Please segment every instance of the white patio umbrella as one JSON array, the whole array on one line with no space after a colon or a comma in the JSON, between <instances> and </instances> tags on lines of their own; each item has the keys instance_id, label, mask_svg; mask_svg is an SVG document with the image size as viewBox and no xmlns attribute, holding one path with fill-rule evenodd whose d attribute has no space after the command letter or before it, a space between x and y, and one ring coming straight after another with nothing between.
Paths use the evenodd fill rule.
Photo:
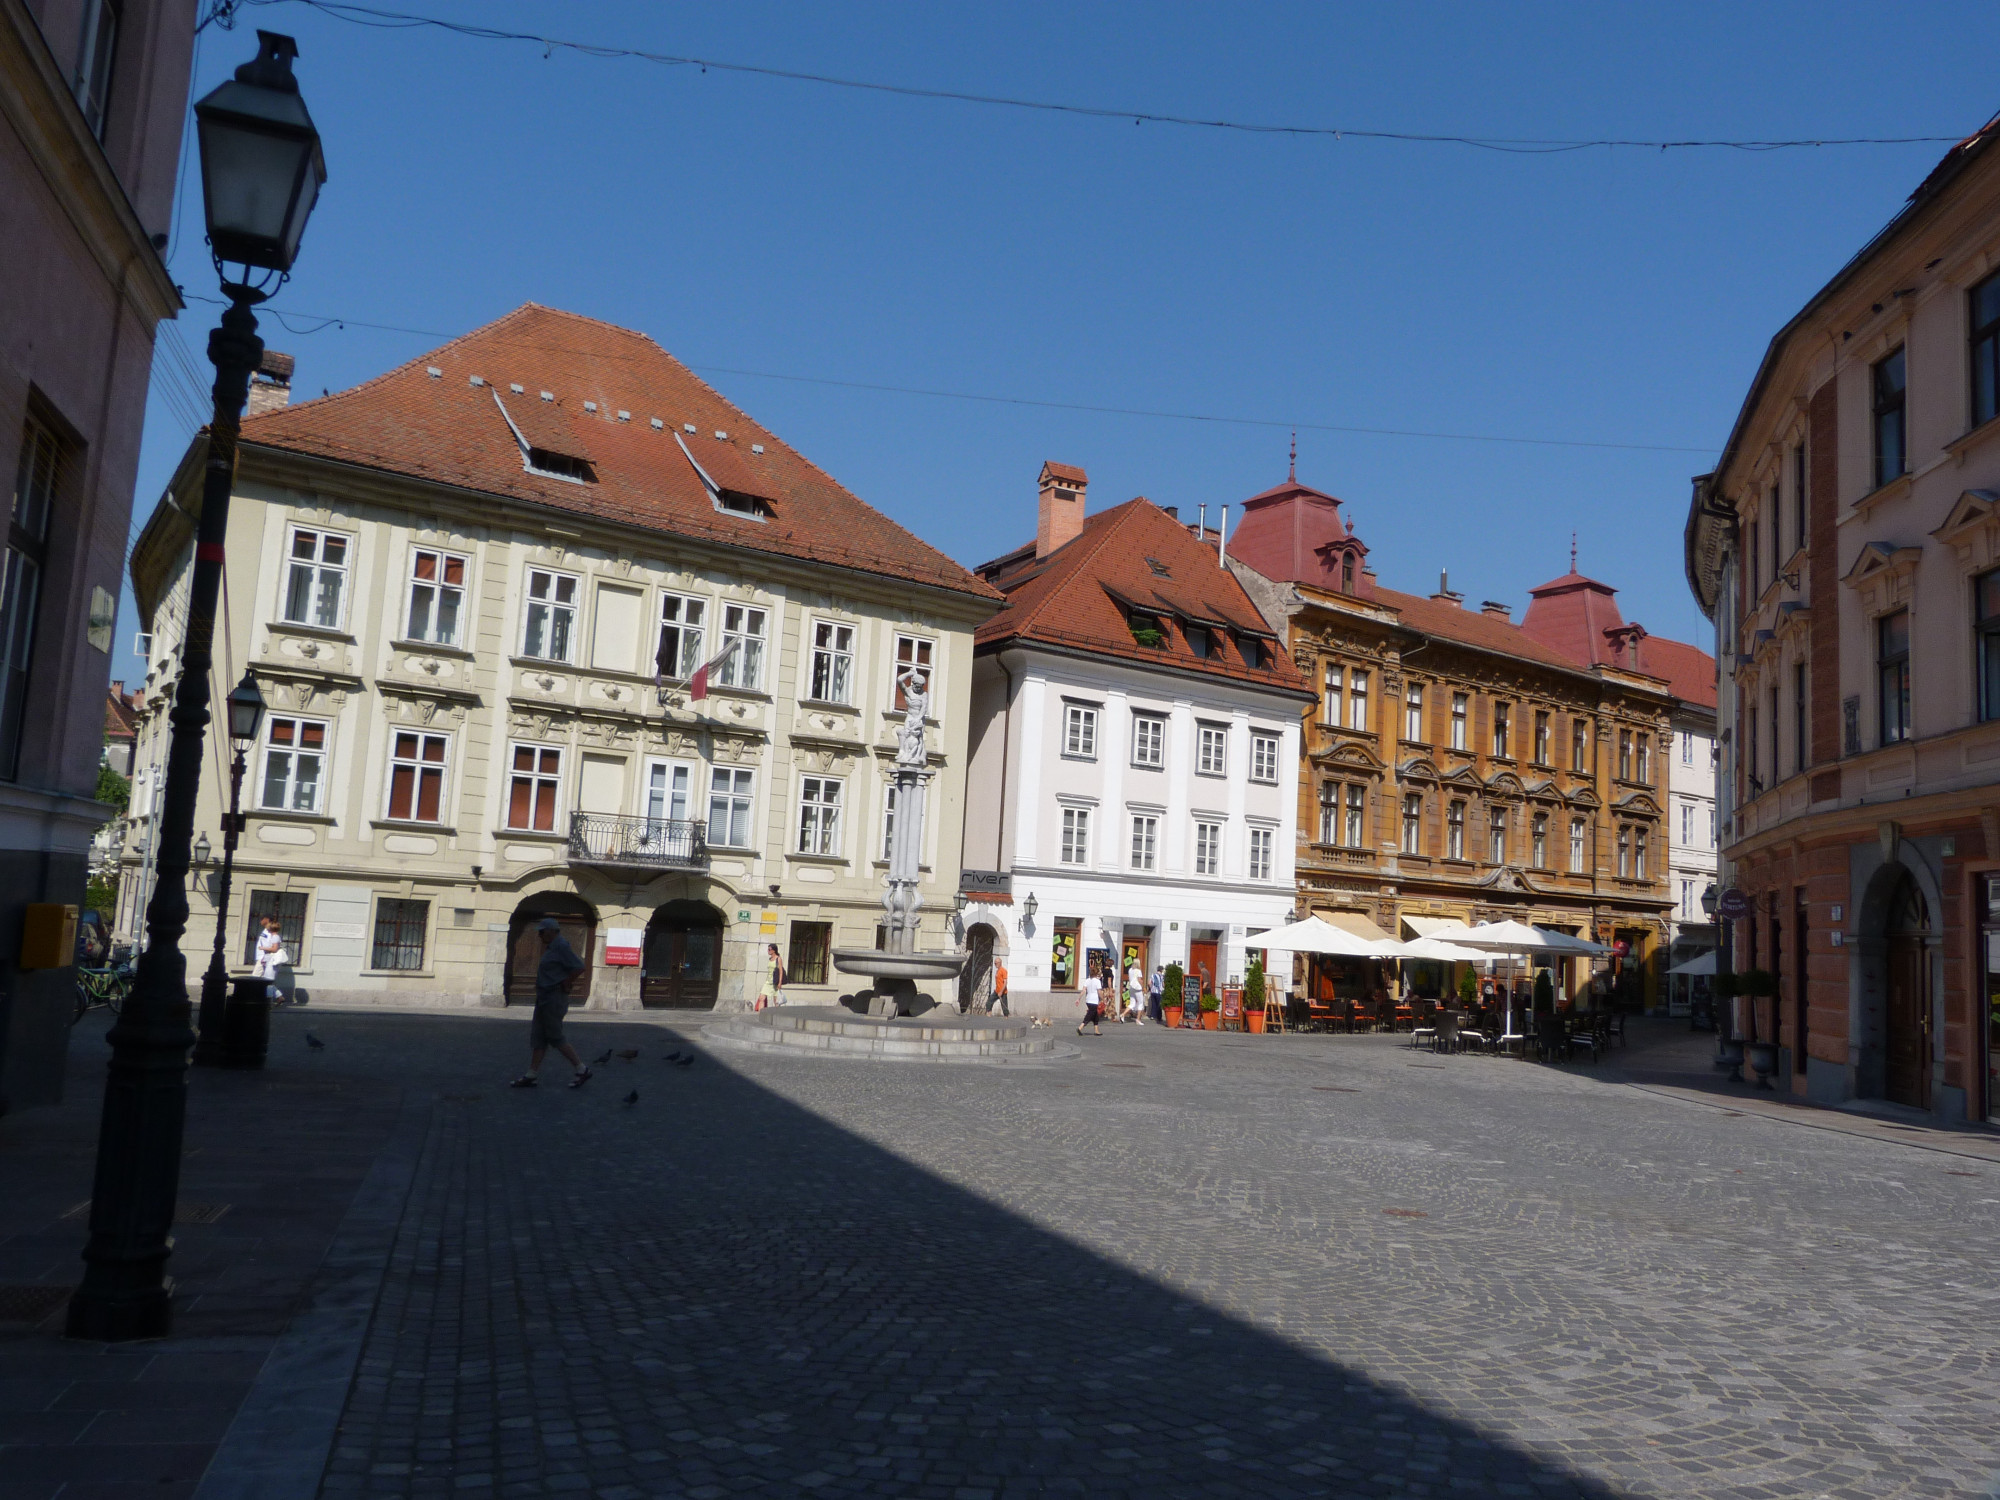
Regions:
<instances>
[{"instance_id":1,"label":"white patio umbrella","mask_svg":"<svg viewBox=\"0 0 2000 1500\"><path fill-rule=\"evenodd\" d=\"M1376 958L1397 956L1402 945L1368 939L1334 925L1317 916L1311 916L1287 926L1256 934L1254 939L1246 938L1246 946L1335 956Z\"/></svg>"},{"instance_id":2,"label":"white patio umbrella","mask_svg":"<svg viewBox=\"0 0 2000 1500\"><path fill-rule=\"evenodd\" d=\"M1665 971L1670 975L1713 976L1716 972L1716 950L1710 949L1690 960Z\"/></svg>"},{"instance_id":3,"label":"white patio umbrella","mask_svg":"<svg viewBox=\"0 0 2000 1500\"><path fill-rule=\"evenodd\" d=\"M1460 931L1448 930L1433 934L1454 943L1495 952L1573 956L1605 956L1614 951L1609 947L1565 933L1510 920L1505 922L1483 924Z\"/></svg>"}]
</instances>

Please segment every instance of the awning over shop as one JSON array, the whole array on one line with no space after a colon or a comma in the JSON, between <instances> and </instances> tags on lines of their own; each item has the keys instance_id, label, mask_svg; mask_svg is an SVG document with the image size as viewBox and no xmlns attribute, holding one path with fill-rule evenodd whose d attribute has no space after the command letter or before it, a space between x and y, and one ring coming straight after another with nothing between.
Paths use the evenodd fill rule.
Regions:
<instances>
[{"instance_id":1,"label":"awning over shop","mask_svg":"<svg viewBox=\"0 0 2000 1500\"><path fill-rule=\"evenodd\" d=\"M1394 938L1361 912L1330 910L1318 913L1325 921L1372 943L1394 943Z\"/></svg>"},{"instance_id":2,"label":"awning over shop","mask_svg":"<svg viewBox=\"0 0 2000 1500\"><path fill-rule=\"evenodd\" d=\"M1443 928L1454 928L1462 925L1461 919L1453 917L1413 915L1406 913L1401 916L1402 924L1410 929L1413 936L1420 938L1427 938Z\"/></svg>"}]
</instances>

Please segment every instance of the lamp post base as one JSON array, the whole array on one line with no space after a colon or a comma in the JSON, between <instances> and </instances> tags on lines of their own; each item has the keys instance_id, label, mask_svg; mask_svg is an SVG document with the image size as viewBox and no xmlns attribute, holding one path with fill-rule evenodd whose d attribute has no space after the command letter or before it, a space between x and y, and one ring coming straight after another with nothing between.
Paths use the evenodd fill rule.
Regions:
<instances>
[{"instance_id":1,"label":"lamp post base","mask_svg":"<svg viewBox=\"0 0 2000 1500\"><path fill-rule=\"evenodd\" d=\"M172 1330L172 1278L148 1274L125 1295L99 1288L88 1301L72 1300L64 1331L67 1338L103 1342L121 1342L168 1337Z\"/></svg>"}]
</instances>

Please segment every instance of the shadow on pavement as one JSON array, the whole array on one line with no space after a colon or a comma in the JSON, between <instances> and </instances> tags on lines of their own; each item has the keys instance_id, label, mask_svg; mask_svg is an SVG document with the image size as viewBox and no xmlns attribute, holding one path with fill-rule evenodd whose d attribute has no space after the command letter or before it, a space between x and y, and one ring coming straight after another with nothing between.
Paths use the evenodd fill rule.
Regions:
<instances>
[{"instance_id":1,"label":"shadow on pavement","mask_svg":"<svg viewBox=\"0 0 2000 1500\"><path fill-rule=\"evenodd\" d=\"M611 1068L587 1090L497 1088L519 1041L512 1029L380 1016L368 1028L404 1055L442 1059L439 1103L329 1470L327 1492L533 1494L573 1489L600 1495L848 1494L968 1497L1037 1493L1152 1496L1609 1495L1612 1491L1081 1247L791 1103L705 1054L687 1071L657 1059L689 1038L651 1026L577 1023L581 1047L641 1045L644 1061ZM1166 1226L1193 1282L1226 1284L1231 1250L1221 1229ZM791 1066L844 1069L858 1091L896 1081L894 1065L815 1060ZM1004 1152L1007 1144L967 1118L952 1153ZM483 1088L465 1094L453 1076L476 1056ZM619 1103L629 1079L643 1094L638 1107Z\"/></svg>"}]
</instances>

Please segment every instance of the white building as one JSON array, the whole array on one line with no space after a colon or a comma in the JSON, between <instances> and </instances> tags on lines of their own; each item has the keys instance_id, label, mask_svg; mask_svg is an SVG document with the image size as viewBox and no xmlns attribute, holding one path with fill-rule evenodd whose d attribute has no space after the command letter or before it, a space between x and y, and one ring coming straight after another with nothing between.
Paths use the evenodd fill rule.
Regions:
<instances>
[{"instance_id":1,"label":"white building","mask_svg":"<svg viewBox=\"0 0 2000 1500\"><path fill-rule=\"evenodd\" d=\"M1299 725L1313 695L1215 548L1143 498L1086 518L1084 471L1051 463L1042 468L1036 540L976 570L1009 600L977 633L964 848L968 890L969 999L983 1002L991 956L1006 962L1016 1011L1074 1016L1082 978L1094 964L1123 970L1181 963L1218 984L1240 979L1258 933L1285 924L1293 909Z\"/></svg>"},{"instance_id":2,"label":"white building","mask_svg":"<svg viewBox=\"0 0 2000 1500\"><path fill-rule=\"evenodd\" d=\"M1668 845L1671 888L1676 904L1670 916L1670 966L1683 964L1716 947L1716 924L1702 906L1703 896L1716 881L1719 828L1715 778L1716 718L1714 706L1677 698L1673 721L1673 742L1669 754ZM1684 975L1668 977L1667 1001L1673 1014L1684 1014L1699 989L1712 993L1712 981L1700 982Z\"/></svg>"}]
</instances>

